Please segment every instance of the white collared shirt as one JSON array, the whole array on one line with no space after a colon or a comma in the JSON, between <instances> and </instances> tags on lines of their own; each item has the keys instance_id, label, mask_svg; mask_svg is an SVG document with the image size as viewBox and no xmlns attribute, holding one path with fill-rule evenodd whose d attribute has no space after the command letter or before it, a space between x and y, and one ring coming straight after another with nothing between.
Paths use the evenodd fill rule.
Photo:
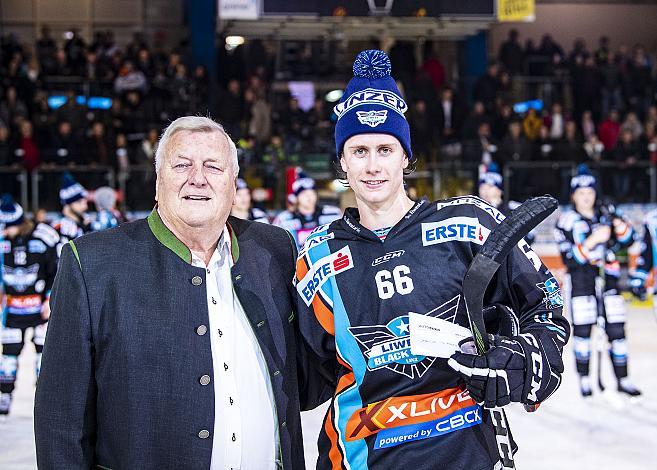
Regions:
<instances>
[{"instance_id":1,"label":"white collared shirt","mask_svg":"<svg viewBox=\"0 0 657 470\"><path fill-rule=\"evenodd\" d=\"M277 468L278 432L275 403L267 366L255 334L237 297L234 293L230 269L233 264L231 252L231 239L226 227L208 265L192 252L192 265L206 269L207 295L213 364L213 380L215 396L215 415L211 470L264 470Z\"/></svg>"}]
</instances>

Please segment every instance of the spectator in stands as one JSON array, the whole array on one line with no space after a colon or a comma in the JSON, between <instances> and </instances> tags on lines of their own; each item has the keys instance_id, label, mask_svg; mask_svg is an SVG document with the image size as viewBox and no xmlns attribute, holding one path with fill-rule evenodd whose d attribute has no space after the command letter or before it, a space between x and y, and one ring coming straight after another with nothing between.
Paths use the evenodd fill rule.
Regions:
<instances>
[{"instance_id":1,"label":"spectator in stands","mask_svg":"<svg viewBox=\"0 0 657 470\"><path fill-rule=\"evenodd\" d=\"M465 113L463 107L455 97L453 88L446 86L441 91L439 103L437 107L437 117L438 141L441 146L449 145L458 141L461 135L461 130L463 123Z\"/></svg>"},{"instance_id":2,"label":"spectator in stands","mask_svg":"<svg viewBox=\"0 0 657 470\"><path fill-rule=\"evenodd\" d=\"M529 108L523 120L523 131L528 140L532 141L536 140L539 136L540 129L543 123L543 122L538 115L536 109L533 108Z\"/></svg>"},{"instance_id":3,"label":"spectator in stands","mask_svg":"<svg viewBox=\"0 0 657 470\"><path fill-rule=\"evenodd\" d=\"M131 91L126 94L124 103L122 107L121 115L120 119L123 124L123 129L126 134L136 134L145 132L153 117L152 115L147 114L147 110L140 94L136 91Z\"/></svg>"},{"instance_id":4,"label":"spectator in stands","mask_svg":"<svg viewBox=\"0 0 657 470\"><path fill-rule=\"evenodd\" d=\"M440 91L444 84L445 80L445 70L443 65L438 58L436 52L434 43L431 41L427 41L424 45L424 52L423 50L424 60L421 69L426 72L432 83L437 94Z\"/></svg>"},{"instance_id":5,"label":"spectator in stands","mask_svg":"<svg viewBox=\"0 0 657 470\"><path fill-rule=\"evenodd\" d=\"M9 137L10 137L8 128L3 121L0 120L0 166L7 166L12 165L15 161L14 153Z\"/></svg>"},{"instance_id":6,"label":"spectator in stands","mask_svg":"<svg viewBox=\"0 0 657 470\"><path fill-rule=\"evenodd\" d=\"M583 147L588 159L587 164L592 167L596 166L602 161L602 157L605 150L604 144L599 140L598 136L595 133L590 135L586 140Z\"/></svg>"},{"instance_id":7,"label":"spectator in stands","mask_svg":"<svg viewBox=\"0 0 657 470\"><path fill-rule=\"evenodd\" d=\"M70 122L73 129L76 132L86 128L87 124L85 108L77 102L74 90L67 90L66 95L66 102L56 110L55 115L56 121L62 121L64 120Z\"/></svg>"},{"instance_id":8,"label":"spectator in stands","mask_svg":"<svg viewBox=\"0 0 657 470\"><path fill-rule=\"evenodd\" d=\"M333 126L330 120L331 111L327 110L324 99L322 98L316 98L312 109L309 111L307 121L312 130L312 134L314 138L313 147L317 152L331 153L333 145Z\"/></svg>"},{"instance_id":9,"label":"spectator in stands","mask_svg":"<svg viewBox=\"0 0 657 470\"><path fill-rule=\"evenodd\" d=\"M599 39L599 45L598 49L594 53L595 62L597 66L603 66L609 63L609 58L613 56L610 49L609 42L609 38L606 36L601 36Z\"/></svg>"},{"instance_id":10,"label":"spectator in stands","mask_svg":"<svg viewBox=\"0 0 657 470\"><path fill-rule=\"evenodd\" d=\"M306 126L306 113L300 108L298 100L294 97L290 97L288 101L288 107L281 113L280 120L282 127L284 138L284 142L287 154L291 154L299 152L301 146L301 142L308 134L308 130Z\"/></svg>"},{"instance_id":11,"label":"spectator in stands","mask_svg":"<svg viewBox=\"0 0 657 470\"><path fill-rule=\"evenodd\" d=\"M261 146L267 143L271 135L272 128L271 115L271 107L265 98L265 92L261 87L255 90L250 89L245 92L245 96L248 92L253 95L250 113L250 119L248 127L248 134L255 137L257 144ZM309 119L312 117L309 114Z\"/></svg>"},{"instance_id":12,"label":"spectator in stands","mask_svg":"<svg viewBox=\"0 0 657 470\"><path fill-rule=\"evenodd\" d=\"M84 75L85 55L86 46L85 42L79 34L79 28L72 28L70 32L70 37L64 42L64 49L67 61L67 65L70 69L72 74L77 75Z\"/></svg>"},{"instance_id":13,"label":"spectator in stands","mask_svg":"<svg viewBox=\"0 0 657 470\"><path fill-rule=\"evenodd\" d=\"M622 84L622 76L620 68L613 54L610 53L605 56L605 62L598 65L601 78L602 115L606 116L611 109L621 109L623 105ZM597 52L596 59L597 61Z\"/></svg>"},{"instance_id":14,"label":"spectator in stands","mask_svg":"<svg viewBox=\"0 0 657 470\"><path fill-rule=\"evenodd\" d=\"M209 104L209 83L206 68L202 65L197 65L194 69L189 86L190 105L189 103L190 112L203 115L207 115L214 111L214 107Z\"/></svg>"},{"instance_id":15,"label":"spectator in stands","mask_svg":"<svg viewBox=\"0 0 657 470\"><path fill-rule=\"evenodd\" d=\"M52 137L50 147L44 159L47 163L58 165L71 165L83 163L78 141L72 130L70 122L63 120L58 123L57 128Z\"/></svg>"},{"instance_id":16,"label":"spectator in stands","mask_svg":"<svg viewBox=\"0 0 657 470\"><path fill-rule=\"evenodd\" d=\"M614 194L618 202L626 202L629 197L631 176L635 173L633 170L635 165L639 160L641 156L640 148L638 143L630 129L622 129L619 140L611 154L614 161L619 167L613 171L613 182Z\"/></svg>"},{"instance_id":17,"label":"spectator in stands","mask_svg":"<svg viewBox=\"0 0 657 470\"><path fill-rule=\"evenodd\" d=\"M640 122L636 112L632 111L629 111L626 116L625 119L621 125L621 131L628 129L632 134L634 139L637 140L640 138L643 133L643 124Z\"/></svg>"},{"instance_id":18,"label":"spectator in stands","mask_svg":"<svg viewBox=\"0 0 657 470\"><path fill-rule=\"evenodd\" d=\"M537 55L543 58L542 66L539 75L550 76L554 75L555 70L564 60L564 53L562 48L559 44L555 42L550 34L545 34L542 38L537 53Z\"/></svg>"},{"instance_id":19,"label":"spectator in stands","mask_svg":"<svg viewBox=\"0 0 657 470\"><path fill-rule=\"evenodd\" d=\"M190 80L188 76L187 67L181 63L176 66L174 75L169 79L169 87L171 100L169 105L172 115L176 118L180 116L188 114L190 102Z\"/></svg>"},{"instance_id":20,"label":"spectator in stands","mask_svg":"<svg viewBox=\"0 0 657 470\"><path fill-rule=\"evenodd\" d=\"M532 160L540 162L547 162L551 161L554 149L554 142L550 135L548 126L542 123L539 128L538 136L533 142Z\"/></svg>"},{"instance_id":21,"label":"spectator in stands","mask_svg":"<svg viewBox=\"0 0 657 470\"><path fill-rule=\"evenodd\" d=\"M102 122L95 121L92 125L87 140L84 151L84 159L87 164L107 166L113 164L112 159L111 150L105 128Z\"/></svg>"},{"instance_id":22,"label":"spectator in stands","mask_svg":"<svg viewBox=\"0 0 657 470\"><path fill-rule=\"evenodd\" d=\"M158 130L154 128L150 128L142 140L137 152L137 160L138 164L143 164L151 166L154 164L155 153L157 148L157 144L159 136L158 134Z\"/></svg>"},{"instance_id":23,"label":"spectator in stands","mask_svg":"<svg viewBox=\"0 0 657 470\"><path fill-rule=\"evenodd\" d=\"M411 132L411 137L414 147L414 151L423 161L427 162L432 161L432 154L431 150L433 145L433 137L435 133L434 122L427 109L426 103L422 100L417 100L413 105L408 117L409 124Z\"/></svg>"},{"instance_id":24,"label":"spectator in stands","mask_svg":"<svg viewBox=\"0 0 657 470\"><path fill-rule=\"evenodd\" d=\"M22 165L29 173L41 163L41 158L38 145L33 135L33 125L29 120L21 119L19 125L19 130L20 136L15 151L16 161L22 164Z\"/></svg>"},{"instance_id":25,"label":"spectator in stands","mask_svg":"<svg viewBox=\"0 0 657 470\"><path fill-rule=\"evenodd\" d=\"M627 68L628 78L626 88L626 92L629 106L639 112L643 116L650 103L652 95L652 89L651 64L643 46L639 45L634 48L634 53L632 59L629 63Z\"/></svg>"},{"instance_id":26,"label":"spectator in stands","mask_svg":"<svg viewBox=\"0 0 657 470\"><path fill-rule=\"evenodd\" d=\"M21 118L24 119L28 117L28 110L26 105L18 96L16 86L11 85L6 88L5 95L5 99L0 102L0 120L1 120L11 126L17 125L17 119Z\"/></svg>"},{"instance_id":27,"label":"spectator in stands","mask_svg":"<svg viewBox=\"0 0 657 470\"><path fill-rule=\"evenodd\" d=\"M592 114L590 110L585 110L582 114L580 126L582 135L585 140L588 140L592 135L596 135L596 126L593 120Z\"/></svg>"},{"instance_id":28,"label":"spectator in stands","mask_svg":"<svg viewBox=\"0 0 657 470\"><path fill-rule=\"evenodd\" d=\"M508 39L501 45L498 58L500 62L511 75L521 75L524 71L524 61L525 57L523 49L519 41L519 35L517 29L511 29L508 34Z\"/></svg>"},{"instance_id":29,"label":"spectator in stands","mask_svg":"<svg viewBox=\"0 0 657 470\"><path fill-rule=\"evenodd\" d=\"M502 141L508 132L509 125L514 118L513 108L506 102L501 102L496 108L496 112L491 125L492 133L496 140Z\"/></svg>"},{"instance_id":30,"label":"spectator in stands","mask_svg":"<svg viewBox=\"0 0 657 470\"><path fill-rule=\"evenodd\" d=\"M131 91L137 91L143 94L148 90L148 84L144 73L140 70L136 70L132 62L128 60L124 62L114 82L114 91L118 94L124 94Z\"/></svg>"},{"instance_id":31,"label":"spectator in stands","mask_svg":"<svg viewBox=\"0 0 657 470\"><path fill-rule=\"evenodd\" d=\"M241 125L243 118L244 108L244 104L239 81L233 79L228 82L227 89L220 97L219 114L222 124L232 139L239 139L241 136Z\"/></svg>"},{"instance_id":32,"label":"spectator in stands","mask_svg":"<svg viewBox=\"0 0 657 470\"><path fill-rule=\"evenodd\" d=\"M498 161L503 167L510 162L527 161L531 159L532 150L531 145L523 134L522 131L522 124L517 118L509 122L507 135L503 139L499 156Z\"/></svg>"},{"instance_id":33,"label":"spectator in stands","mask_svg":"<svg viewBox=\"0 0 657 470\"><path fill-rule=\"evenodd\" d=\"M488 64L486 74L480 77L475 81L473 95L474 99L483 103L486 110L488 111L492 111L499 87L499 81L498 77L499 67L497 63L493 61Z\"/></svg>"},{"instance_id":34,"label":"spectator in stands","mask_svg":"<svg viewBox=\"0 0 657 470\"><path fill-rule=\"evenodd\" d=\"M645 133L642 137L641 142L642 149L643 159L649 162L653 165L657 165L657 124L652 122L648 122L645 127Z\"/></svg>"},{"instance_id":35,"label":"spectator in stands","mask_svg":"<svg viewBox=\"0 0 657 470\"><path fill-rule=\"evenodd\" d=\"M561 103L556 102L551 105L551 112L545 117L544 122L547 126L549 130L549 135L551 139L555 140L559 140L564 136L565 124L566 119L565 119Z\"/></svg>"},{"instance_id":36,"label":"spectator in stands","mask_svg":"<svg viewBox=\"0 0 657 470\"><path fill-rule=\"evenodd\" d=\"M657 127L657 105L653 104L649 106L646 117L645 122L646 127L649 125L653 125L656 129Z\"/></svg>"},{"instance_id":37,"label":"spectator in stands","mask_svg":"<svg viewBox=\"0 0 657 470\"><path fill-rule=\"evenodd\" d=\"M601 123L599 127L599 137L604 146L606 151L612 151L616 145L620 132L619 114L617 110L611 110L606 120Z\"/></svg>"},{"instance_id":38,"label":"spectator in stands","mask_svg":"<svg viewBox=\"0 0 657 470\"><path fill-rule=\"evenodd\" d=\"M131 161L129 149L127 139L125 135L121 133L116 135L116 139L114 149L114 153L115 155L114 159L117 171L119 172L119 177L127 177L127 175Z\"/></svg>"},{"instance_id":39,"label":"spectator in stands","mask_svg":"<svg viewBox=\"0 0 657 470\"><path fill-rule=\"evenodd\" d=\"M591 110L595 118L599 116L601 107L602 85L600 74L591 55L584 56L583 63L577 65L573 71L573 89L575 109L575 115L579 117L584 110Z\"/></svg>"},{"instance_id":40,"label":"spectator in stands","mask_svg":"<svg viewBox=\"0 0 657 470\"><path fill-rule=\"evenodd\" d=\"M479 127L481 123L488 120L484 104L480 101L476 101L473 105L472 109L469 115L465 120L463 125L462 136L464 140L476 139Z\"/></svg>"},{"instance_id":41,"label":"spectator in stands","mask_svg":"<svg viewBox=\"0 0 657 470\"><path fill-rule=\"evenodd\" d=\"M587 162L587 155L584 149L584 143L578 131L576 122L572 120L566 120L564 128L564 133L561 139L555 142L555 160L571 161L578 164ZM570 190L571 168L565 167L560 169L561 181L560 201L568 201L570 194Z\"/></svg>"},{"instance_id":42,"label":"spectator in stands","mask_svg":"<svg viewBox=\"0 0 657 470\"><path fill-rule=\"evenodd\" d=\"M490 164L493 160L497 160L496 156L499 149L499 144L492 136L490 125L488 121L482 121L479 126L476 140L470 142L466 145L464 145L463 160L471 165L476 164L482 164L486 165Z\"/></svg>"},{"instance_id":43,"label":"spectator in stands","mask_svg":"<svg viewBox=\"0 0 657 470\"><path fill-rule=\"evenodd\" d=\"M37 59L39 63L41 70L44 75L52 75L56 67L56 60L55 56L57 49L56 43L51 36L51 30L49 26L43 25L41 28L41 36L37 41L35 46Z\"/></svg>"}]
</instances>

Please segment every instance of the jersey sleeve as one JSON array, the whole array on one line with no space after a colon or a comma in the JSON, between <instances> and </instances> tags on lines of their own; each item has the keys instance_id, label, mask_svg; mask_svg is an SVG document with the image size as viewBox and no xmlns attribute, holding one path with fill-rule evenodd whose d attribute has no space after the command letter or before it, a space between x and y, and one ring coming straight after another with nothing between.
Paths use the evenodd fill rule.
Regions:
<instances>
[{"instance_id":1,"label":"jersey sleeve","mask_svg":"<svg viewBox=\"0 0 657 470\"><path fill-rule=\"evenodd\" d=\"M615 241L614 251L626 248L633 244L635 232L633 227L627 218L617 213L614 216L613 230Z\"/></svg>"},{"instance_id":2,"label":"jersey sleeve","mask_svg":"<svg viewBox=\"0 0 657 470\"><path fill-rule=\"evenodd\" d=\"M583 234L577 233L574 227L574 218L572 213L562 215L557 222L554 233L555 239L558 244L561 257L565 266L570 270L578 266L587 265L595 260L593 254L585 247L584 242L586 238Z\"/></svg>"},{"instance_id":3,"label":"jersey sleeve","mask_svg":"<svg viewBox=\"0 0 657 470\"><path fill-rule=\"evenodd\" d=\"M541 370L535 370L536 379L540 385L534 393L536 403L548 398L559 387L564 369L562 357L563 349L570 335L570 325L562 313L563 301L559 283L524 239L512 250L492 280L485 297L485 305L502 305L507 314L514 327L500 333L511 337L526 345L540 357L532 357L533 367L547 368L548 374ZM480 223L491 231L496 227L496 221L490 214L477 208Z\"/></svg>"},{"instance_id":4,"label":"jersey sleeve","mask_svg":"<svg viewBox=\"0 0 657 470\"><path fill-rule=\"evenodd\" d=\"M310 384L308 389L313 390L313 394L306 394L306 407L302 402L303 409L313 409L331 396L337 385L336 378L340 365L337 359L335 341L335 328L330 303L326 301L325 293L315 295L309 304L302 292L319 268L319 262L313 263L305 244L297 259L294 282L297 292L296 298L300 336L300 346L306 354L305 362L307 362L310 370L309 375L318 383Z\"/></svg>"}]
</instances>

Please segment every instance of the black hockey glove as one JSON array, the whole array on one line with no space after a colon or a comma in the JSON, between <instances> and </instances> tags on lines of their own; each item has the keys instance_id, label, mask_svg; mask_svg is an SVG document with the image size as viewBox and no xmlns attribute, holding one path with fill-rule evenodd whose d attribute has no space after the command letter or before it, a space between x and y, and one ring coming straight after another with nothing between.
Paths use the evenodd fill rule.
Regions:
<instances>
[{"instance_id":1,"label":"black hockey glove","mask_svg":"<svg viewBox=\"0 0 657 470\"><path fill-rule=\"evenodd\" d=\"M643 279L633 277L630 281L630 287L631 293L639 300L644 302L647 298L647 290Z\"/></svg>"},{"instance_id":2,"label":"black hockey glove","mask_svg":"<svg viewBox=\"0 0 657 470\"><path fill-rule=\"evenodd\" d=\"M463 377L467 388L472 398L486 408L492 408L504 406L512 402L519 402L529 404L534 404L540 401L538 394L542 384L545 371L543 364L543 358L536 339L531 335L526 334L511 338L500 336L494 336L491 342L491 349L483 355L474 355L457 352L448 360L448 364ZM549 371L547 376L546 384L549 380Z\"/></svg>"}]
</instances>

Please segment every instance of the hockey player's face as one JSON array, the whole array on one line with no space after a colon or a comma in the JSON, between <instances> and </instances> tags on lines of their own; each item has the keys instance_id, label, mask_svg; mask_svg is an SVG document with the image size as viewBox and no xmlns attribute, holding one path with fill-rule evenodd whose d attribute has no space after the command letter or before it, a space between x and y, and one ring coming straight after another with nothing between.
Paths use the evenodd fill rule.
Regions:
<instances>
[{"instance_id":1,"label":"hockey player's face","mask_svg":"<svg viewBox=\"0 0 657 470\"><path fill-rule=\"evenodd\" d=\"M234 169L226 136L219 132L196 132L183 130L174 134L169 142L166 155L157 178L156 198L161 215L180 232L192 228L209 228L213 230L220 229L225 222L232 206L236 190Z\"/></svg>"},{"instance_id":2,"label":"hockey player's face","mask_svg":"<svg viewBox=\"0 0 657 470\"><path fill-rule=\"evenodd\" d=\"M502 191L496 186L491 184L483 183L479 185L479 196L483 199L490 204L497 207L501 204L502 200Z\"/></svg>"},{"instance_id":3,"label":"hockey player's face","mask_svg":"<svg viewBox=\"0 0 657 470\"><path fill-rule=\"evenodd\" d=\"M350 138L345 142L343 154L341 161L341 167L346 174L349 185L353 189L358 200L372 204L384 204L396 198L400 192L404 193L403 182L403 171L408 165L408 160L399 141L395 137L384 134L361 134Z\"/></svg>"},{"instance_id":4,"label":"hockey player's face","mask_svg":"<svg viewBox=\"0 0 657 470\"><path fill-rule=\"evenodd\" d=\"M577 210L591 210L594 206L596 198L596 191L592 188L579 188L574 191L572 195L573 202Z\"/></svg>"}]
</instances>

